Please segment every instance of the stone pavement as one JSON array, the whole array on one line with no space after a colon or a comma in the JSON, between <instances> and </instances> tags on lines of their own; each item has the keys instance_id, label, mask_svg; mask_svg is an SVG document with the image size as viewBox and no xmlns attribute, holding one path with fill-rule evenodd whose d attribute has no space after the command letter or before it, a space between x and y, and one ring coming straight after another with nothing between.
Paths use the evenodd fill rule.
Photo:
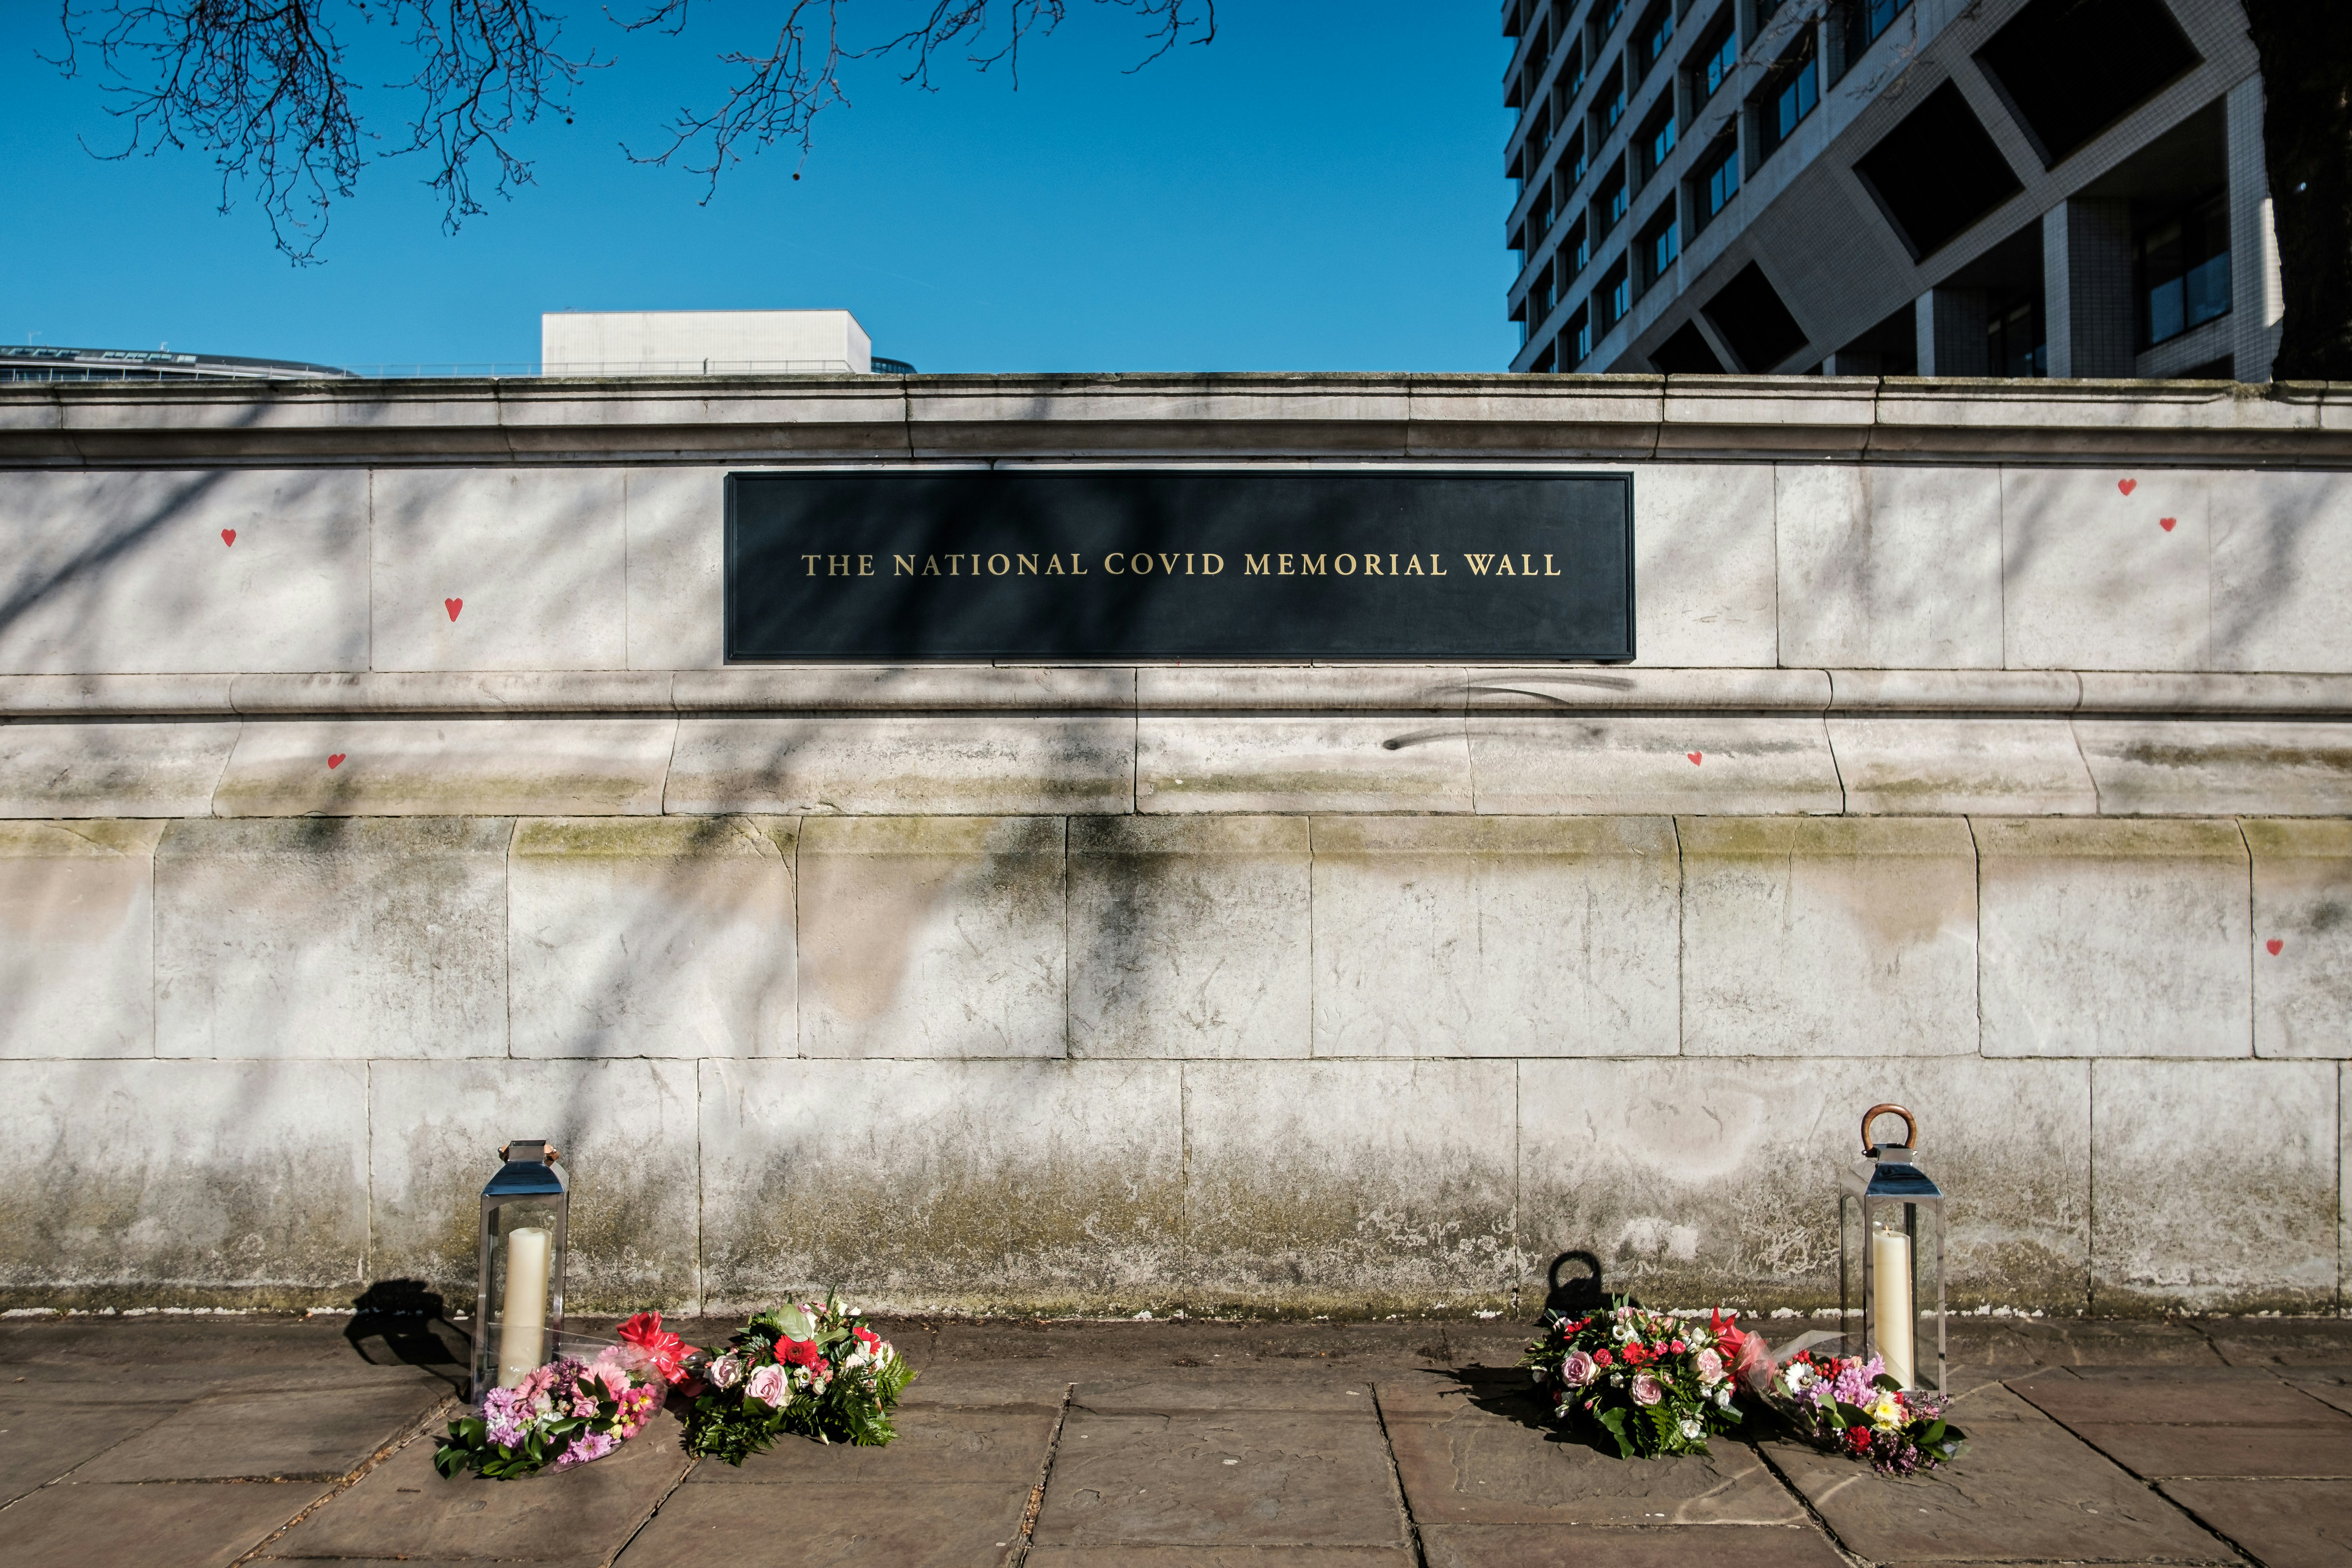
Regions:
<instances>
[{"instance_id":1,"label":"stone pavement","mask_svg":"<svg viewBox=\"0 0 2352 1568\"><path fill-rule=\"evenodd\" d=\"M881 1451L789 1443L738 1469L687 1459L667 1424L587 1469L515 1483L440 1480L427 1437L452 1407L461 1343L447 1325L425 1320L232 1317L17 1319L0 1325L0 1562L15 1568L221 1568L233 1564L521 1563L560 1568L836 1564L1183 1568L1649 1568L1717 1562L1763 1568L2087 1562L2311 1568L2352 1563L2352 1322L2313 1320L2032 1322L1975 1319L1958 1326L1959 1409L1972 1448L1945 1474L1895 1481L1770 1436L1717 1445L1714 1457L1626 1463L1549 1430L1513 1362L1521 1331L1502 1322L1131 1323L898 1321L885 1327L922 1373L902 1405L901 1442Z\"/></svg>"}]
</instances>

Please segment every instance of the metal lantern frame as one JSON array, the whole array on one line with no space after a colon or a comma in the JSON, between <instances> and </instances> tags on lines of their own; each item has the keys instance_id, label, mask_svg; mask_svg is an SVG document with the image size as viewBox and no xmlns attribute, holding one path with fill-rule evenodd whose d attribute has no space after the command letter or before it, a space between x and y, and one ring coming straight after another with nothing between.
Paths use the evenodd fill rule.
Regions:
<instances>
[{"instance_id":1,"label":"metal lantern frame","mask_svg":"<svg viewBox=\"0 0 2352 1568\"><path fill-rule=\"evenodd\" d=\"M1942 1393L1948 1389L1948 1319L1944 1270L1946 1194L1916 1163L1918 1143L1917 1119L1904 1106L1883 1102L1865 1112L1862 1124L1864 1157L1843 1172L1840 1198L1840 1289L1843 1328L1850 1352L1865 1359L1884 1349L1874 1232L1874 1223L1906 1240L1911 1347L1909 1387ZM1898 1116L1906 1127L1905 1142L1873 1143L1870 1127L1882 1116ZM1919 1354L1919 1324L1931 1310L1936 1327L1932 1383L1926 1378L1926 1358Z\"/></svg>"},{"instance_id":2,"label":"metal lantern frame","mask_svg":"<svg viewBox=\"0 0 2352 1568\"><path fill-rule=\"evenodd\" d=\"M505 1329L504 1279L507 1248L501 1244L514 1227L508 1215L534 1217L552 1212L547 1294L539 1365L557 1358L563 1331L564 1274L568 1255L568 1180L557 1164L560 1152L545 1140L514 1140L500 1149L501 1168L482 1191L478 1243L478 1276L473 1324L470 1398L478 1407L488 1391L499 1385L501 1342Z\"/></svg>"}]
</instances>

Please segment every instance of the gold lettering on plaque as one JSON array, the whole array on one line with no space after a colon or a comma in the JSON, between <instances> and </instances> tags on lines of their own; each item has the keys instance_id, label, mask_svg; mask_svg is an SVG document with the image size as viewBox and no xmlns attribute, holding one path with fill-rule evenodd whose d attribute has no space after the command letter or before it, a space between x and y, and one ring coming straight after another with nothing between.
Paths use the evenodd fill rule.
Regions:
<instances>
[{"instance_id":1,"label":"gold lettering on plaque","mask_svg":"<svg viewBox=\"0 0 2352 1568\"><path fill-rule=\"evenodd\" d=\"M1054 554L1046 556L1047 563L1045 574L1065 574L1058 554Z\"/></svg>"},{"instance_id":2,"label":"gold lettering on plaque","mask_svg":"<svg viewBox=\"0 0 2352 1568\"><path fill-rule=\"evenodd\" d=\"M1245 574L1266 574L1269 569L1268 564L1269 557L1265 555L1251 555L1244 553Z\"/></svg>"},{"instance_id":3,"label":"gold lettering on plaque","mask_svg":"<svg viewBox=\"0 0 2352 1568\"><path fill-rule=\"evenodd\" d=\"M992 575L1005 575L1011 569L1011 562L1006 554L1000 552L990 555L988 559L988 566Z\"/></svg>"},{"instance_id":4,"label":"gold lettering on plaque","mask_svg":"<svg viewBox=\"0 0 2352 1568\"><path fill-rule=\"evenodd\" d=\"M894 553L894 575L916 574L914 564L914 558L910 555L898 555Z\"/></svg>"},{"instance_id":5,"label":"gold lettering on plaque","mask_svg":"<svg viewBox=\"0 0 2352 1568\"><path fill-rule=\"evenodd\" d=\"M1431 558L1431 569L1429 574L1440 576L1448 574L1439 563L1439 556L1433 552Z\"/></svg>"},{"instance_id":6,"label":"gold lettering on plaque","mask_svg":"<svg viewBox=\"0 0 2352 1568\"><path fill-rule=\"evenodd\" d=\"M1017 572L1022 574L1037 574L1037 557L1034 553L1016 553Z\"/></svg>"},{"instance_id":7,"label":"gold lettering on plaque","mask_svg":"<svg viewBox=\"0 0 2352 1568\"><path fill-rule=\"evenodd\" d=\"M1220 574L1223 568L1223 561L1222 555L1214 552L1202 553L1202 559L1203 563L1202 574L1208 575Z\"/></svg>"},{"instance_id":8,"label":"gold lettering on plaque","mask_svg":"<svg viewBox=\"0 0 2352 1568\"><path fill-rule=\"evenodd\" d=\"M1425 574L1421 565L1417 555L1410 555L1406 556L1407 564L1406 574Z\"/></svg>"},{"instance_id":9,"label":"gold lettering on plaque","mask_svg":"<svg viewBox=\"0 0 2352 1568\"><path fill-rule=\"evenodd\" d=\"M1105 571L1111 574L1127 574L1124 568L1114 563L1123 559L1123 552L1111 552L1105 555Z\"/></svg>"}]
</instances>

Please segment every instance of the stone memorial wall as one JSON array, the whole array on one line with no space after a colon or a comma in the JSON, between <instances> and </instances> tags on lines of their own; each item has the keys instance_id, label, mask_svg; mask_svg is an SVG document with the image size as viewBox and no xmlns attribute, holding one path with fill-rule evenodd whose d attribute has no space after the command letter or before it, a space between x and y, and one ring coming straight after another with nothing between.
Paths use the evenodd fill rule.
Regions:
<instances>
[{"instance_id":1,"label":"stone memorial wall","mask_svg":"<svg viewBox=\"0 0 2352 1568\"><path fill-rule=\"evenodd\" d=\"M469 1296L475 1197L506 1137L551 1137L574 1179L574 1307L732 1305L835 1283L869 1302L1113 1312L1373 1312L1521 1306L1552 1253L1583 1246L1654 1303L1816 1307L1835 1294L1833 1179L1872 1101L1908 1103L1952 1203L1955 1304L2047 1313L2336 1310L2341 1301L2352 950L2352 392L2188 384L1243 375L880 378L0 388L0 1305L344 1304L366 1281L414 1278ZM1567 468L1634 475L1637 658L1629 665L728 665L722 657L725 476L803 466Z\"/></svg>"}]
</instances>

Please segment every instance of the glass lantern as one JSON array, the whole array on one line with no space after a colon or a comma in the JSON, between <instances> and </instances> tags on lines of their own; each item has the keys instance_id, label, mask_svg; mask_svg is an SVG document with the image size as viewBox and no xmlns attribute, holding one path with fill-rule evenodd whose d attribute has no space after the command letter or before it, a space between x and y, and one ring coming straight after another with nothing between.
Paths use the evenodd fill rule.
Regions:
<instances>
[{"instance_id":1,"label":"glass lantern","mask_svg":"<svg viewBox=\"0 0 2352 1568\"><path fill-rule=\"evenodd\" d=\"M515 1386L539 1366L556 1358L562 1339L568 1201L567 1179L556 1166L559 1152L543 1140L515 1140L499 1151L504 1163L482 1192L478 1240L478 1281L474 1320L471 1396L477 1406L490 1388Z\"/></svg>"},{"instance_id":2,"label":"glass lantern","mask_svg":"<svg viewBox=\"0 0 2352 1568\"><path fill-rule=\"evenodd\" d=\"M1946 1391L1946 1309L1943 1276L1945 1194L1916 1164L1917 1124L1912 1113L1899 1105L1879 1104L1865 1113L1861 1129L1865 1156L1843 1172L1840 1203L1842 1321L1847 1353L1883 1358L1886 1372L1907 1390ZM1884 1116L1899 1117L1906 1129L1903 1143L1872 1143L1870 1128ZM1933 1360L1926 1354L1927 1334L1933 1335Z\"/></svg>"}]
</instances>

